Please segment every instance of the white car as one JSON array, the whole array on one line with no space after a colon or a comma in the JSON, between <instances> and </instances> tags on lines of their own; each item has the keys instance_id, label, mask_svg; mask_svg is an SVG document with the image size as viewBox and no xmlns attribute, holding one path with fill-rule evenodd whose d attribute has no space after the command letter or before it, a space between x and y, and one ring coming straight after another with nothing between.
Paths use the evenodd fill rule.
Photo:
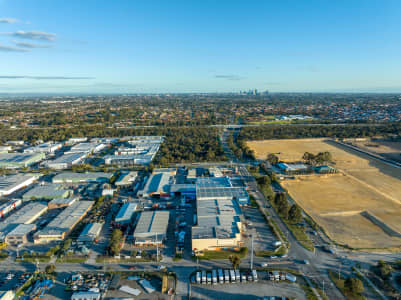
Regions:
<instances>
[{"instance_id":1,"label":"white car","mask_svg":"<svg viewBox=\"0 0 401 300\"><path fill-rule=\"evenodd\" d=\"M261 262L261 267L267 267L268 265L268 263L264 262L262 264Z\"/></svg>"}]
</instances>

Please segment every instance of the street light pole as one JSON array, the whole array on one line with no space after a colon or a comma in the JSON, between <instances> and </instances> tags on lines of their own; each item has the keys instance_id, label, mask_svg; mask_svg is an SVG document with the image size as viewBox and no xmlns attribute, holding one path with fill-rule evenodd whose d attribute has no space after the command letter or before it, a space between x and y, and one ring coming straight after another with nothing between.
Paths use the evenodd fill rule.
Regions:
<instances>
[{"instance_id":1,"label":"street light pole","mask_svg":"<svg viewBox=\"0 0 401 300\"><path fill-rule=\"evenodd\" d=\"M254 244L253 246L254 240L254 236L252 233L251 238L251 270L253 270L253 252L254 250L253 251Z\"/></svg>"},{"instance_id":2,"label":"street light pole","mask_svg":"<svg viewBox=\"0 0 401 300\"><path fill-rule=\"evenodd\" d=\"M158 244L158 240L157 242L158 236L156 232L156 240L157 254L157 262L159 262L159 253Z\"/></svg>"}]
</instances>

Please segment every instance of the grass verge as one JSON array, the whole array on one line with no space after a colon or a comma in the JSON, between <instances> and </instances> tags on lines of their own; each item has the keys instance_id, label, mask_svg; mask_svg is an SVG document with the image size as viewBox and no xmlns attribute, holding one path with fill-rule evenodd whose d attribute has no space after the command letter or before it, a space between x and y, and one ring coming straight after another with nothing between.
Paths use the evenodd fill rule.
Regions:
<instances>
[{"instance_id":1,"label":"grass verge","mask_svg":"<svg viewBox=\"0 0 401 300\"><path fill-rule=\"evenodd\" d=\"M228 259L230 255L237 255L241 258L245 258L248 252L248 248L244 247L243 247L238 251L229 250L213 251L204 251L202 256L199 256L199 259L207 260L216 259Z\"/></svg>"},{"instance_id":2,"label":"grass verge","mask_svg":"<svg viewBox=\"0 0 401 300\"><path fill-rule=\"evenodd\" d=\"M366 300L366 298L362 295L350 292L349 290L345 289L344 285L345 279L340 274L340 278L339 279L338 274L332 271L329 271L329 274L330 278L334 283L339 290L345 295L347 299L352 300Z\"/></svg>"}]
</instances>

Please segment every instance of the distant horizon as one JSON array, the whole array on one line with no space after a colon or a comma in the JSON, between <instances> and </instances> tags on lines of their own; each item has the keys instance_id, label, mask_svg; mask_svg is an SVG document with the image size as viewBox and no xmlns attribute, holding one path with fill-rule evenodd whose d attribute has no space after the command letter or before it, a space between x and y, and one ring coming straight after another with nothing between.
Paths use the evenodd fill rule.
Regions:
<instances>
[{"instance_id":1,"label":"distant horizon","mask_svg":"<svg viewBox=\"0 0 401 300\"><path fill-rule=\"evenodd\" d=\"M281 92L280 91L276 92L270 92L267 94L251 95L239 94L239 92L160 92L148 93L144 92L140 93L131 92L133 93L104 92L92 93L70 92L48 93L44 92L30 93L17 92L9 93L4 93L0 92L0 98L9 96L16 97L20 96L31 97L39 96L50 97L65 97L72 96L70 97L87 96L132 96L163 95L230 95L234 96L255 97L261 97L270 95L281 94L318 94L337 95L341 94L346 95L359 95L357 94L366 95L379 95L381 94L386 95L390 95L401 96L401 91L397 92L386 92L372 91L366 92L362 91L350 92L338 92L332 91L328 92L308 91L297 91L289 92L285 91Z\"/></svg>"},{"instance_id":2,"label":"distant horizon","mask_svg":"<svg viewBox=\"0 0 401 300\"><path fill-rule=\"evenodd\" d=\"M401 1L362 0L326 2L321 0L276 2L256 0L246 2L218 1L172 1L154 0L145 2L92 0L54 1L50 0L24 1L0 0L0 54L1 58L0 93L90 94L163 93L230 93L253 88L274 92L385 93L401 93Z\"/></svg>"}]
</instances>

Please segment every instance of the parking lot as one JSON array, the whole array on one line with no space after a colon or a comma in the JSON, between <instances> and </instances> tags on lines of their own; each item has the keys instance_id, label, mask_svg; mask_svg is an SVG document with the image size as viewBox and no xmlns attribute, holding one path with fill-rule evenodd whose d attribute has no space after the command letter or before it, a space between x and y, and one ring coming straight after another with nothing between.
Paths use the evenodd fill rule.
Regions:
<instances>
[{"instance_id":1,"label":"parking lot","mask_svg":"<svg viewBox=\"0 0 401 300\"><path fill-rule=\"evenodd\" d=\"M277 283L265 281L262 281L250 283L225 284L209 285L192 285L191 290L192 299L228 299L232 300L255 299L259 299L270 296L281 297L285 297L292 299L302 300L306 299L304 292L297 284L292 284L284 282Z\"/></svg>"},{"instance_id":2,"label":"parking lot","mask_svg":"<svg viewBox=\"0 0 401 300\"><path fill-rule=\"evenodd\" d=\"M244 207L243 210L244 215L248 224L248 235L253 234L254 238L254 251L263 251L267 250L271 251L275 249L274 242L278 241L273 233L267 225L265 220L258 209L259 208L248 207ZM251 249L250 244L250 239L248 242L248 248Z\"/></svg>"}]
</instances>

